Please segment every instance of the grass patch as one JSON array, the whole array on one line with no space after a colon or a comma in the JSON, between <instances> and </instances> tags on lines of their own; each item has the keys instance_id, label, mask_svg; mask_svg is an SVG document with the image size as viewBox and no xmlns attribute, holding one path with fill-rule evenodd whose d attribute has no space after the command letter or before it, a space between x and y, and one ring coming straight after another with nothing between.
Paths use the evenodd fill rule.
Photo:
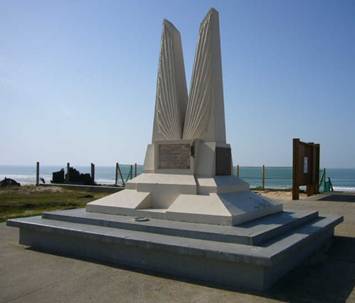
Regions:
<instances>
[{"instance_id":1,"label":"grass patch","mask_svg":"<svg viewBox=\"0 0 355 303\"><path fill-rule=\"evenodd\" d=\"M46 187L24 186L19 187L0 188L0 223L10 218L32 216L41 214L44 211L77 208L84 207L89 202L101 198L109 193L99 193L80 190L74 190L57 187Z\"/></svg>"}]
</instances>

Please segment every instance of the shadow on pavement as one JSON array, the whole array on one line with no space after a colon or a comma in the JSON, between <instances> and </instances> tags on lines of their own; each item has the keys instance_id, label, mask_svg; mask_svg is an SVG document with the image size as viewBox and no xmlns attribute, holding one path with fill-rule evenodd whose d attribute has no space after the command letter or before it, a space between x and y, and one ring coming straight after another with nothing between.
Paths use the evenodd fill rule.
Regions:
<instances>
[{"instance_id":1,"label":"shadow on pavement","mask_svg":"<svg viewBox=\"0 0 355 303\"><path fill-rule=\"evenodd\" d=\"M272 298L289 302L345 302L351 293L355 285L355 238L347 237L343 237L335 236L332 245L328 251L321 251L312 257L302 266L291 272L279 281L274 287L267 291L266 296Z\"/></svg>"},{"instance_id":2,"label":"shadow on pavement","mask_svg":"<svg viewBox=\"0 0 355 303\"><path fill-rule=\"evenodd\" d=\"M355 195L347 194L331 194L329 195L319 199L319 201L328 201L343 202L347 202L354 203L355 201Z\"/></svg>"},{"instance_id":3,"label":"shadow on pavement","mask_svg":"<svg viewBox=\"0 0 355 303\"><path fill-rule=\"evenodd\" d=\"M129 266L100 262L90 259L81 258L79 259L115 267L132 271L170 279L192 283L209 287L244 293L252 294L259 297L274 299L289 302L345 302L351 293L355 285L355 238L335 236L332 242L317 253L306 260L304 264L292 271L282 278L270 289L263 292L247 291L243 289L217 286L211 283L191 281L190 279L186 279L149 271L133 268ZM27 249L33 250L29 246ZM55 253L57 256L62 254Z\"/></svg>"}]
</instances>

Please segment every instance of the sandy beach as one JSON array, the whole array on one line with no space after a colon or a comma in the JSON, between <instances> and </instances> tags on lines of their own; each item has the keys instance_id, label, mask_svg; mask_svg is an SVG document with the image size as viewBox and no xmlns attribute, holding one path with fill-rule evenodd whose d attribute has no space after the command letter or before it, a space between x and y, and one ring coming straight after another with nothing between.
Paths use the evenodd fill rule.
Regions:
<instances>
[{"instance_id":1,"label":"sandy beach","mask_svg":"<svg viewBox=\"0 0 355 303\"><path fill-rule=\"evenodd\" d=\"M290 190L271 190L265 189L267 190L252 190L255 192L262 195L272 199L287 201L292 201L292 191ZM302 200L307 199L307 195L304 193L300 193L300 200Z\"/></svg>"}]
</instances>

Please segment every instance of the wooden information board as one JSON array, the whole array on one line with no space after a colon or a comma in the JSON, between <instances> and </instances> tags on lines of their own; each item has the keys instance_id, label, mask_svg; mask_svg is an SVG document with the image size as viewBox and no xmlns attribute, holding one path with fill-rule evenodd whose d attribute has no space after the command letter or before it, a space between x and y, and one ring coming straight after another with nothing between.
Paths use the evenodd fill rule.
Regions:
<instances>
[{"instance_id":1,"label":"wooden information board","mask_svg":"<svg viewBox=\"0 0 355 303\"><path fill-rule=\"evenodd\" d=\"M308 196L319 193L319 185L320 151L320 145L318 144L301 142L299 138L293 138L293 179L292 200L299 200L299 186L306 186L306 190Z\"/></svg>"}]
</instances>

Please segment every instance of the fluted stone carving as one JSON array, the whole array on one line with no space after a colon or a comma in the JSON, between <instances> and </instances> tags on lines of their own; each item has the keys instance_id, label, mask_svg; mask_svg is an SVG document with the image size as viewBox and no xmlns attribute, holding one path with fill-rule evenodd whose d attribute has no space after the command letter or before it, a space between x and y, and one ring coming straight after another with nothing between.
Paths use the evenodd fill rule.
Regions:
<instances>
[{"instance_id":1,"label":"fluted stone carving","mask_svg":"<svg viewBox=\"0 0 355 303\"><path fill-rule=\"evenodd\" d=\"M164 140L178 140L182 138L183 128L187 102L187 91L183 57L180 34L173 24L166 20L163 21L163 30L161 42L161 48L157 84L155 111L153 133L153 141Z\"/></svg>"},{"instance_id":2,"label":"fluted stone carving","mask_svg":"<svg viewBox=\"0 0 355 303\"><path fill-rule=\"evenodd\" d=\"M195 56L191 86L185 118L183 139L198 139L223 143L226 141L225 128L223 88L220 43L219 20L218 12L214 9L211 9L200 25L199 39Z\"/></svg>"},{"instance_id":3,"label":"fluted stone carving","mask_svg":"<svg viewBox=\"0 0 355 303\"><path fill-rule=\"evenodd\" d=\"M180 33L169 21L164 20L158 73L153 135L153 142L164 140L178 140L182 139L191 140L198 139L220 143L226 143L224 109L223 85L222 76L219 22L218 11L211 9L200 25L199 38L196 51L189 96L187 96L186 82Z\"/></svg>"}]
</instances>

